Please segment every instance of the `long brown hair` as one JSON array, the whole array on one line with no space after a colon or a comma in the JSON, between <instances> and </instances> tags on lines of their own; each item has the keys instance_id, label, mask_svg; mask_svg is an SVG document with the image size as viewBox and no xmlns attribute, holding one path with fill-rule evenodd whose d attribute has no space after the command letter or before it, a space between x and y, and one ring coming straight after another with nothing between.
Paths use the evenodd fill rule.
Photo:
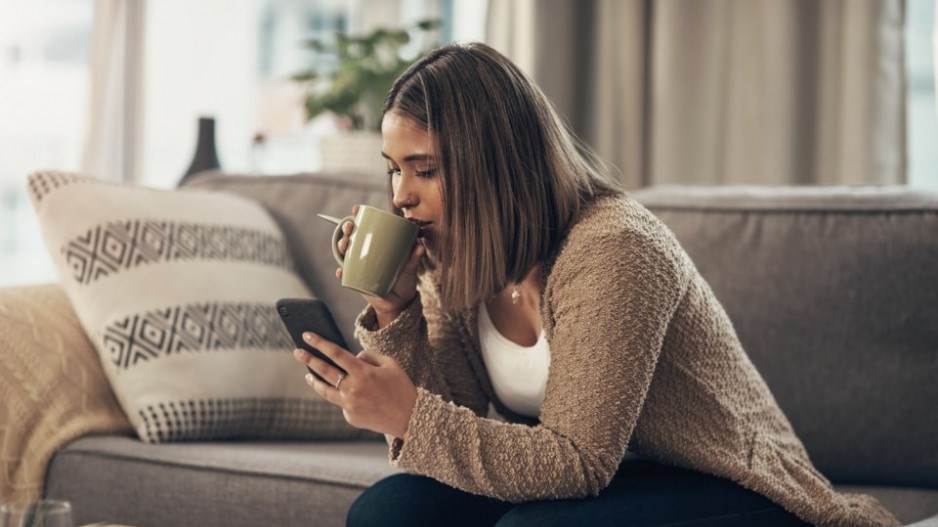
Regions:
<instances>
[{"instance_id":1,"label":"long brown hair","mask_svg":"<svg viewBox=\"0 0 938 527\"><path fill-rule=\"evenodd\" d=\"M559 246L585 204L599 196L620 194L624 191L589 147L576 138L538 87L502 54L481 43L451 44L434 50L416 62L392 84L383 109L407 117L431 133L443 195L442 244L436 256L441 274L441 302L445 309L465 309L495 295L510 283L520 282L534 265L547 259Z\"/></svg>"}]
</instances>

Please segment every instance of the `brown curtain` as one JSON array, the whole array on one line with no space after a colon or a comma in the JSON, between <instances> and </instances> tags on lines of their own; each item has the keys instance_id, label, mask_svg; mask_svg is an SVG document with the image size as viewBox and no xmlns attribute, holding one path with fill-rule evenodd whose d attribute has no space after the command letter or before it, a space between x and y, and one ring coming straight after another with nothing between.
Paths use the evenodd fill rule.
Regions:
<instances>
[{"instance_id":1,"label":"brown curtain","mask_svg":"<svg viewBox=\"0 0 938 527\"><path fill-rule=\"evenodd\" d=\"M904 0L489 0L488 42L511 57L536 80L579 134L619 171L628 188L667 183L704 184L843 184L904 183L906 179L905 100L903 45Z\"/></svg>"}]
</instances>

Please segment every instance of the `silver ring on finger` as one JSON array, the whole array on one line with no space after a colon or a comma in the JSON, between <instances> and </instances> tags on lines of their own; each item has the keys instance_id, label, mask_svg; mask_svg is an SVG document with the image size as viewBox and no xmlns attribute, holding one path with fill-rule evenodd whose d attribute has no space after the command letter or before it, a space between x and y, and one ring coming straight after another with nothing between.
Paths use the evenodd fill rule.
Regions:
<instances>
[{"instance_id":1,"label":"silver ring on finger","mask_svg":"<svg viewBox=\"0 0 938 527\"><path fill-rule=\"evenodd\" d=\"M335 389L338 390L342 381L346 378L346 374L344 373L340 373L337 381L335 385Z\"/></svg>"}]
</instances>

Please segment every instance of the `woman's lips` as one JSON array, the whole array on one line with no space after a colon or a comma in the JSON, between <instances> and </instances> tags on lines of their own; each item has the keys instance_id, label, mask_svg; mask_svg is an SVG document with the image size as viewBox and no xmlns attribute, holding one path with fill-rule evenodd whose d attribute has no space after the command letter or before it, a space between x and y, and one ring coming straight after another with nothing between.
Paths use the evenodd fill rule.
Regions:
<instances>
[{"instance_id":1,"label":"woman's lips","mask_svg":"<svg viewBox=\"0 0 938 527\"><path fill-rule=\"evenodd\" d=\"M432 231L431 228L431 224L425 224L420 226L420 231L419 229L418 237L425 238L429 237Z\"/></svg>"},{"instance_id":2,"label":"woman's lips","mask_svg":"<svg viewBox=\"0 0 938 527\"><path fill-rule=\"evenodd\" d=\"M420 230L419 232L419 236L424 237L430 232L430 227L432 226L432 222L420 220L412 218L407 219L416 225L417 225Z\"/></svg>"}]
</instances>

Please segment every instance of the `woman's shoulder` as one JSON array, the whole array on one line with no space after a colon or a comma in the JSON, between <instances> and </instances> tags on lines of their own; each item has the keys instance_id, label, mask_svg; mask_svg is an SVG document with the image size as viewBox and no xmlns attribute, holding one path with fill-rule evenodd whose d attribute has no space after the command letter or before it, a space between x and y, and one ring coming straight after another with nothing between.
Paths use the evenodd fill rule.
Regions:
<instances>
[{"instance_id":1,"label":"woman's shoulder","mask_svg":"<svg viewBox=\"0 0 938 527\"><path fill-rule=\"evenodd\" d=\"M624 262L640 260L646 265L668 269L683 276L690 261L671 230L644 206L627 194L597 198L587 205L569 231L557 253L552 267L557 271L581 269L586 263L604 268L617 268Z\"/></svg>"},{"instance_id":2,"label":"woman's shoulder","mask_svg":"<svg viewBox=\"0 0 938 527\"><path fill-rule=\"evenodd\" d=\"M635 247L628 242L644 247L650 246L666 252L680 250L680 245L673 233L663 222L629 194L597 198L587 205L569 232L564 243L564 249L576 249L589 245L600 243L618 251L629 251Z\"/></svg>"}]
</instances>

